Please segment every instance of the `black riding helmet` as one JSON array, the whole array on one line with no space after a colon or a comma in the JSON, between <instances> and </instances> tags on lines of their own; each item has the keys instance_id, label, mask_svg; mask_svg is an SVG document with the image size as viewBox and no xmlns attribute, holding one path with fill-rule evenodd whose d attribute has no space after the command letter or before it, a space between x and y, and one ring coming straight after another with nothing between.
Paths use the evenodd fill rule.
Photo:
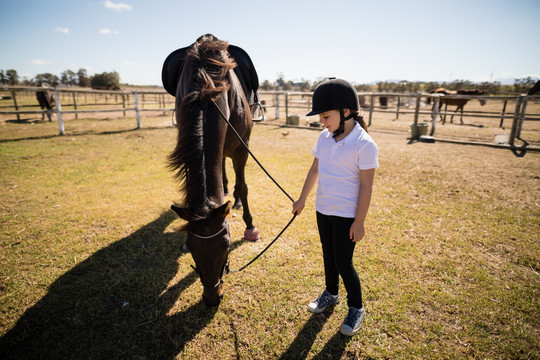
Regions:
<instances>
[{"instance_id":1,"label":"black riding helmet","mask_svg":"<svg viewBox=\"0 0 540 360\"><path fill-rule=\"evenodd\" d=\"M345 119L343 109L360 110L358 95L356 90L353 85L343 79L329 78L318 85L314 92L312 102L312 111L305 115L308 116L316 115L331 110L339 110L341 118L340 123L340 128L334 132L334 137L344 132L344 121L354 117L351 115Z\"/></svg>"}]
</instances>

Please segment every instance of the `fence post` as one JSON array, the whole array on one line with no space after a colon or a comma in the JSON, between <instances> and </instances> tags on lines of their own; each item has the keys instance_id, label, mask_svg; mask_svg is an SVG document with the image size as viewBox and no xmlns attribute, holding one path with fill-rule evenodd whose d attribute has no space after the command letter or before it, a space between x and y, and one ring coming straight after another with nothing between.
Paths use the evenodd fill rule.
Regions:
<instances>
[{"instance_id":1,"label":"fence post","mask_svg":"<svg viewBox=\"0 0 540 360\"><path fill-rule=\"evenodd\" d=\"M137 124L137 128L140 129L141 129L141 123L139 107L138 97L138 93L136 90L134 93L134 99L136 115Z\"/></svg>"},{"instance_id":2,"label":"fence post","mask_svg":"<svg viewBox=\"0 0 540 360\"><path fill-rule=\"evenodd\" d=\"M16 98L16 93L15 91L11 91L12 97L14 102L15 110L18 112L19 110ZM20 121L20 117L19 113L17 113L16 116L17 116L17 120Z\"/></svg>"},{"instance_id":3,"label":"fence post","mask_svg":"<svg viewBox=\"0 0 540 360\"><path fill-rule=\"evenodd\" d=\"M54 90L55 94L55 104L57 115L58 122L59 126L59 131L60 135L64 135L65 131L62 116L61 103L59 93L57 89Z\"/></svg>"},{"instance_id":4,"label":"fence post","mask_svg":"<svg viewBox=\"0 0 540 360\"><path fill-rule=\"evenodd\" d=\"M435 132L437 118L439 105L440 100L439 96L436 96L434 99L434 103L432 111L432 127L430 132L430 136L433 136Z\"/></svg>"},{"instance_id":5,"label":"fence post","mask_svg":"<svg viewBox=\"0 0 540 360\"><path fill-rule=\"evenodd\" d=\"M516 137L520 139L521 137L521 133L522 127L525 117L526 110L528 101L528 97L525 95L523 98L522 103L521 110L518 123L517 126L516 133Z\"/></svg>"},{"instance_id":6,"label":"fence post","mask_svg":"<svg viewBox=\"0 0 540 360\"><path fill-rule=\"evenodd\" d=\"M514 146L515 138L516 137L517 125L519 120L522 98L521 94L517 99L516 102L516 106L513 118L512 126L509 138L509 144L512 148Z\"/></svg>"},{"instance_id":7,"label":"fence post","mask_svg":"<svg viewBox=\"0 0 540 360\"><path fill-rule=\"evenodd\" d=\"M370 110L369 117L368 126L371 126L372 122L372 116L375 104L374 103L374 95L375 94L371 93L370 98Z\"/></svg>"},{"instance_id":8,"label":"fence post","mask_svg":"<svg viewBox=\"0 0 540 360\"><path fill-rule=\"evenodd\" d=\"M394 120L398 120L399 118L400 102L400 96L397 96L397 104L396 119Z\"/></svg>"},{"instance_id":9,"label":"fence post","mask_svg":"<svg viewBox=\"0 0 540 360\"><path fill-rule=\"evenodd\" d=\"M126 113L125 109L126 107L125 98L125 94L122 94L122 105L124 110L123 112L123 116L126 117Z\"/></svg>"},{"instance_id":10,"label":"fence post","mask_svg":"<svg viewBox=\"0 0 540 360\"><path fill-rule=\"evenodd\" d=\"M77 111L76 93L75 90L74 92L73 90L72 94L74 110ZM78 119L78 114L79 113L75 112L75 118Z\"/></svg>"},{"instance_id":11,"label":"fence post","mask_svg":"<svg viewBox=\"0 0 540 360\"><path fill-rule=\"evenodd\" d=\"M276 92L275 97L275 118L276 120L279 119L279 94L280 93Z\"/></svg>"},{"instance_id":12,"label":"fence post","mask_svg":"<svg viewBox=\"0 0 540 360\"><path fill-rule=\"evenodd\" d=\"M285 92L285 119L287 125L288 123L288 94L289 93Z\"/></svg>"},{"instance_id":13,"label":"fence post","mask_svg":"<svg viewBox=\"0 0 540 360\"><path fill-rule=\"evenodd\" d=\"M506 113L506 108L508 99L507 101L505 98L503 108L502 110L500 123L499 127L501 128L503 127L504 117Z\"/></svg>"},{"instance_id":14,"label":"fence post","mask_svg":"<svg viewBox=\"0 0 540 360\"><path fill-rule=\"evenodd\" d=\"M421 93L418 93L416 98L416 102L414 120L414 126L413 124L414 129L414 133L412 134L411 135L411 139L416 140L420 137L417 124L418 126L418 121L419 113L421 98Z\"/></svg>"}]
</instances>

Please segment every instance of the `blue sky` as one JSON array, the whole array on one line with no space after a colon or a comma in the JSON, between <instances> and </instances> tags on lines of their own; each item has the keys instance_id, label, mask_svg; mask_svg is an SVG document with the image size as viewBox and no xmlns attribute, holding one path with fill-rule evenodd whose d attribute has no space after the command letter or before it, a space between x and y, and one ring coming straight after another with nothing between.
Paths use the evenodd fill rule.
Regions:
<instances>
[{"instance_id":1,"label":"blue sky","mask_svg":"<svg viewBox=\"0 0 540 360\"><path fill-rule=\"evenodd\" d=\"M373 1L352 0L127 0L0 0L0 70L15 69L21 77L33 78L36 74L49 72L58 75L64 70L86 68L89 75L117 70L123 83L142 85L161 85L161 67L166 56L175 49L189 45L201 34L210 33L241 47L249 53L257 69L260 80L274 81L281 73L288 80L315 80L330 76L337 76L356 83L390 80L429 81L451 81L459 79L479 82L531 76L540 78L540 1L534 0Z\"/></svg>"}]
</instances>

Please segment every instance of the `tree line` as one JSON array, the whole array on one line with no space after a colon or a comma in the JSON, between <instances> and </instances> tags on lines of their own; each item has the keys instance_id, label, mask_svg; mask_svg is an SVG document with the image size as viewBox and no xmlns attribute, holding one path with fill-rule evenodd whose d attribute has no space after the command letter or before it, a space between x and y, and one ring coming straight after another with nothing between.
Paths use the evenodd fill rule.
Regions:
<instances>
[{"instance_id":1,"label":"tree line","mask_svg":"<svg viewBox=\"0 0 540 360\"><path fill-rule=\"evenodd\" d=\"M55 87L59 85L68 86L90 87L94 89L104 89L115 90L120 89L120 79L119 75L116 71L110 72L105 72L100 74L88 75L86 69L80 69L76 72L69 70L63 71L60 76L49 73L38 74L33 78L29 79L27 78L21 79L16 70L11 69L7 70L0 70L0 85L5 86L7 85L12 86L22 85L27 86L39 86L46 84Z\"/></svg>"},{"instance_id":2,"label":"tree line","mask_svg":"<svg viewBox=\"0 0 540 360\"><path fill-rule=\"evenodd\" d=\"M489 94L514 93L525 93L535 84L538 79L530 77L514 79L514 85L504 85L497 81L476 83L468 80L455 80L451 82L416 82L403 80L401 81L382 81L372 84L354 84L355 88L360 92L377 92L400 93L413 93L424 92L428 93L441 87L453 90L482 90ZM267 79L259 86L263 90L292 91L314 91L318 84L325 79L319 79L313 82L302 80L298 82L286 81L281 74L277 80L271 84Z\"/></svg>"},{"instance_id":3,"label":"tree line","mask_svg":"<svg viewBox=\"0 0 540 360\"><path fill-rule=\"evenodd\" d=\"M381 81L375 84L354 84L357 90L361 92L382 92L405 93L429 92L441 87L453 90L471 90L475 89L482 90L489 94L514 93L526 93L535 83L538 79L528 77L515 80L513 85L504 85L497 81L476 83L466 80L455 80L451 82L416 82L403 80L394 82L390 81ZM60 76L49 73L38 74L34 78L21 80L16 70L10 69L8 70L0 70L0 85L7 85L14 86L18 85L33 86L39 86L46 83L54 87L59 85L70 86L90 87L94 89L102 89L115 90L120 89L120 77L116 71L88 76L86 69L80 69L76 72L69 70L63 71ZM279 74L277 79L272 83L266 80L260 84L260 90L295 91L313 91L323 79L319 79L312 82L308 80L297 81L285 80L283 75Z\"/></svg>"}]
</instances>

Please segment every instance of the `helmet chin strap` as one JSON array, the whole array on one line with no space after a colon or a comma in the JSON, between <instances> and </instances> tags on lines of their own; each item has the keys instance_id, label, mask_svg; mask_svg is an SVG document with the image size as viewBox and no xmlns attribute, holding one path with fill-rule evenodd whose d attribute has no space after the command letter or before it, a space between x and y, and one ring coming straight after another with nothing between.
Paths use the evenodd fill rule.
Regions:
<instances>
[{"instance_id":1,"label":"helmet chin strap","mask_svg":"<svg viewBox=\"0 0 540 360\"><path fill-rule=\"evenodd\" d=\"M346 117L345 118L343 108L339 109L340 113L340 124L339 128L335 131L333 132L333 136L334 138L343 133L344 133L345 129L345 121L350 119L353 118L354 115L352 114L348 114L350 115Z\"/></svg>"}]
</instances>

